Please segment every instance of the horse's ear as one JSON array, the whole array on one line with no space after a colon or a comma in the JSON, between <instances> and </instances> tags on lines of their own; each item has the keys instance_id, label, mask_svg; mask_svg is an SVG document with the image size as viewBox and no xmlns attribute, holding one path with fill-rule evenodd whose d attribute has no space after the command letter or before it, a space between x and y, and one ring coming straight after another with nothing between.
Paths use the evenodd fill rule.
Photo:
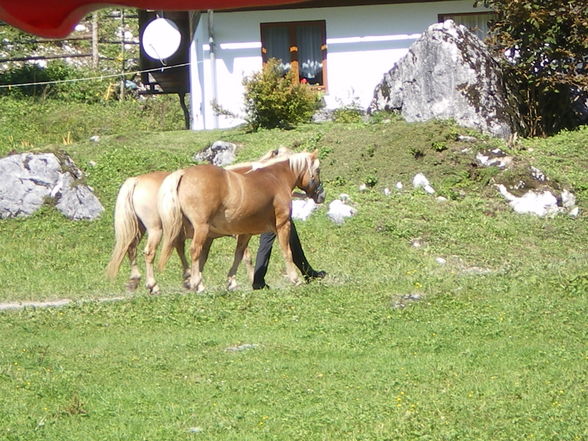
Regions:
<instances>
[{"instance_id":1,"label":"horse's ear","mask_svg":"<svg viewBox=\"0 0 588 441\"><path fill-rule=\"evenodd\" d=\"M312 159L316 159L318 157L318 153L319 153L318 149L315 149L312 153L311 155Z\"/></svg>"}]
</instances>

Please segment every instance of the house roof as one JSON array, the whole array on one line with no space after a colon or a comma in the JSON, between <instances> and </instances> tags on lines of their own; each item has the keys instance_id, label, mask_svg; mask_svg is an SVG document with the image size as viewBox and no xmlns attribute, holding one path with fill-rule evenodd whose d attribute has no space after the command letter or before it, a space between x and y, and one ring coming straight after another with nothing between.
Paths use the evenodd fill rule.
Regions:
<instances>
[{"instance_id":1,"label":"house roof","mask_svg":"<svg viewBox=\"0 0 588 441\"><path fill-rule=\"evenodd\" d=\"M336 7L353 6L363 6L391 4L412 3L426 3L442 1L448 1L446 0L299 0L294 3L290 2L284 3L277 2L272 4L246 5L235 8L226 9L227 12L233 11L252 10L263 10L290 9L295 8L299 9L308 8Z\"/></svg>"},{"instance_id":2,"label":"house roof","mask_svg":"<svg viewBox=\"0 0 588 441\"><path fill-rule=\"evenodd\" d=\"M108 0L104 1L96 0L0 0L0 19L27 32L46 37L64 37L70 33L78 22L91 11L107 6L123 6L144 9L169 10L194 10L240 8L258 6L272 6L295 2L300 0Z\"/></svg>"}]
</instances>

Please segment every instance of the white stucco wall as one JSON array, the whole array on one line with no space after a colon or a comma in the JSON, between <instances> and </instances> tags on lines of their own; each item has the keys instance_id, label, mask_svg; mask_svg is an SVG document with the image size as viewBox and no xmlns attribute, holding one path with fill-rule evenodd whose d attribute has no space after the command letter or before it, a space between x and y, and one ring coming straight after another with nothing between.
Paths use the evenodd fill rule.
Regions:
<instances>
[{"instance_id":1,"label":"white stucco wall","mask_svg":"<svg viewBox=\"0 0 588 441\"><path fill-rule=\"evenodd\" d=\"M292 9L276 11L230 12L213 12L213 26L216 45L216 70L212 67L208 30L207 14L203 13L196 29L192 55L192 86L193 128L223 128L240 124L242 120L215 116L210 104L216 93L216 100L222 108L237 114L243 114L243 93L242 78L262 69L260 33L260 23L286 21L325 20L327 41L327 92L325 97L328 107L334 108L354 103L367 107L372 98L374 88L384 75L408 50L410 46L430 24L435 23L439 13L483 12L483 8L474 8L472 0L439 2L310 9ZM196 109L202 109L203 115L199 113Z\"/></svg>"}]
</instances>

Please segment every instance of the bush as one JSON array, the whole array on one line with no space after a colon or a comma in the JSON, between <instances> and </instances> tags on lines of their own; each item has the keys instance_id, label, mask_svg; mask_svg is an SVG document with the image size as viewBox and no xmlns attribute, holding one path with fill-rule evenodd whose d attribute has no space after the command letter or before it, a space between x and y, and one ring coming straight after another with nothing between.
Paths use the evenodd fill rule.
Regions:
<instances>
[{"instance_id":1,"label":"bush","mask_svg":"<svg viewBox=\"0 0 588 441\"><path fill-rule=\"evenodd\" d=\"M260 128L289 128L303 122L309 122L321 103L319 93L306 84L295 83L294 73L290 71L284 74L279 61L274 58L267 62L262 71L244 79L245 95L246 121L254 131Z\"/></svg>"}]
</instances>

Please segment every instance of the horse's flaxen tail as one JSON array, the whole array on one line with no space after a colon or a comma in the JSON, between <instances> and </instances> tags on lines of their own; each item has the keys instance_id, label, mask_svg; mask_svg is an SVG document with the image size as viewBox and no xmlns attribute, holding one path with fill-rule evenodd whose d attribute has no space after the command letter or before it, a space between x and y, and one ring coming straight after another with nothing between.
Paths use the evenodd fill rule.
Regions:
<instances>
[{"instance_id":1,"label":"horse's flaxen tail","mask_svg":"<svg viewBox=\"0 0 588 441\"><path fill-rule=\"evenodd\" d=\"M158 264L160 270L163 270L173 251L174 245L182 230L183 224L183 216L178 195L178 188L185 171L182 169L171 174L165 178L160 188L158 195L158 207L163 229L162 247Z\"/></svg>"},{"instance_id":2,"label":"horse's flaxen tail","mask_svg":"<svg viewBox=\"0 0 588 441\"><path fill-rule=\"evenodd\" d=\"M133 195L135 187L138 181L135 177L127 179L120 188L116 201L114 218L115 244L110 261L106 268L106 273L109 278L113 279L117 274L123 259L129 248L132 244L140 239L142 233L139 226L139 221L135 212L133 201Z\"/></svg>"}]
</instances>

